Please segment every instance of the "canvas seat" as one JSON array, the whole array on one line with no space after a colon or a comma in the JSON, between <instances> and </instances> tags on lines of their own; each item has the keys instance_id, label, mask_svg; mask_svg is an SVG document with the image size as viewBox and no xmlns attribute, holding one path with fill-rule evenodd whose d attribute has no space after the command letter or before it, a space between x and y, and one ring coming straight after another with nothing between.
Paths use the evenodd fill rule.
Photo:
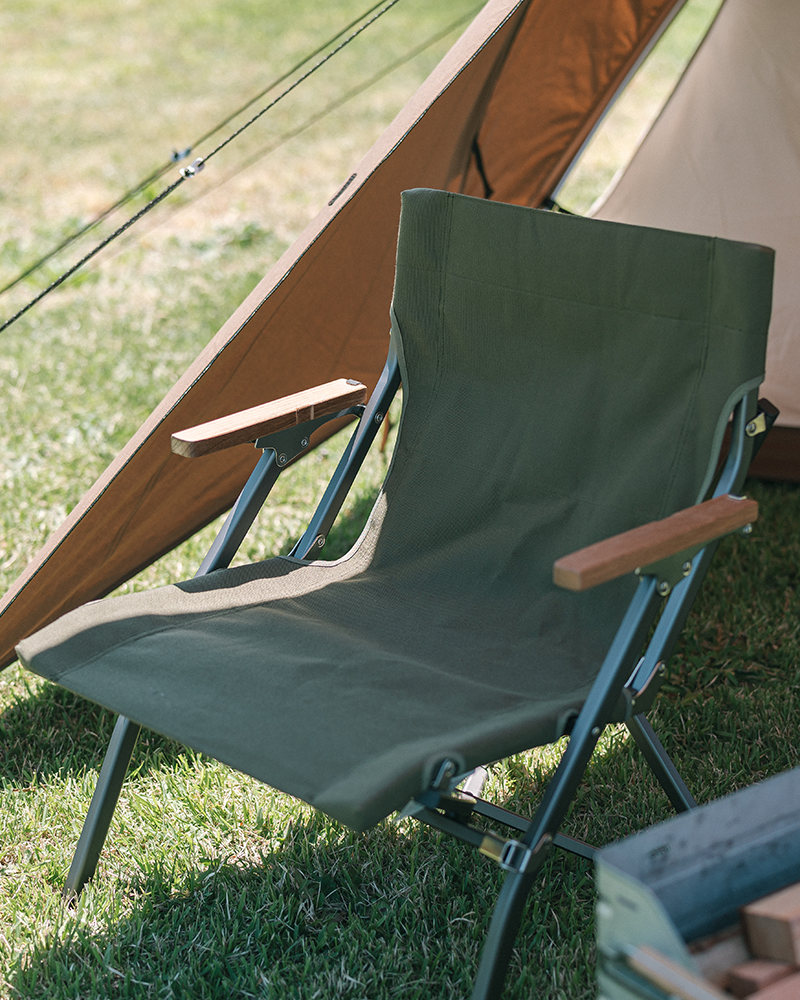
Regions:
<instances>
[{"instance_id":1,"label":"canvas seat","mask_svg":"<svg viewBox=\"0 0 800 1000\"><path fill-rule=\"evenodd\" d=\"M768 423L754 394L763 377L773 255L762 247L559 215L437 191L417 190L404 194L393 304L391 358L321 509L292 555L227 570L211 560L193 581L81 607L19 644L25 666L123 715L67 885L74 892L92 875L138 726L146 725L311 803L357 831L411 803L410 813L474 844L508 870L474 995L499 996L511 943L532 878L557 830L604 724L625 720L678 809L694 803L643 717L718 538L752 518L752 504L737 499L754 446ZM403 384L403 415L390 471L362 537L347 557L328 564L305 558L324 534L398 380ZM555 778L532 823L453 789L456 774L554 739L572 736ZM469 824L473 812L520 830L519 841L488 834ZM246 425L273 465L286 459L275 439ZM731 411L735 413L729 458L719 476L718 455ZM553 585L555 562L562 582L578 593ZM597 572L604 585L582 590ZM662 614L643 657L644 640Z\"/></svg>"},{"instance_id":2,"label":"canvas seat","mask_svg":"<svg viewBox=\"0 0 800 1000\"><path fill-rule=\"evenodd\" d=\"M542 635L536 628L516 626L524 617L524 590L502 597L477 593L482 576L442 593L422 584L413 566L397 581L389 568L372 569L364 545L355 557L326 565L277 560L218 572L179 585L86 607L53 626L64 638L31 662L52 679L140 722L305 800L358 831L400 808L424 787L427 762L457 755L464 769L557 739L588 693L601 654L580 657L580 633ZM502 673L486 669L495 662L503 665Z\"/></svg>"}]
</instances>

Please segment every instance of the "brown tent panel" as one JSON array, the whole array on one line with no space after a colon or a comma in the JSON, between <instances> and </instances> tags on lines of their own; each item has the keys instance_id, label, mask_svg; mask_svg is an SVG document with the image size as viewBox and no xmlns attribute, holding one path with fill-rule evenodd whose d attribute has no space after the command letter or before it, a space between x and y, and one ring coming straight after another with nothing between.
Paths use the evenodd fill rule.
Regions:
<instances>
[{"instance_id":1,"label":"brown tent panel","mask_svg":"<svg viewBox=\"0 0 800 1000\"><path fill-rule=\"evenodd\" d=\"M549 1L530 4L495 86L476 138L485 178L475 168L474 158L461 189L467 194L484 197L488 186L493 199L537 207L554 190L590 133L671 15L683 5L684 0L637 2L633 0L595 0L591 3L561 3Z\"/></svg>"}]
</instances>

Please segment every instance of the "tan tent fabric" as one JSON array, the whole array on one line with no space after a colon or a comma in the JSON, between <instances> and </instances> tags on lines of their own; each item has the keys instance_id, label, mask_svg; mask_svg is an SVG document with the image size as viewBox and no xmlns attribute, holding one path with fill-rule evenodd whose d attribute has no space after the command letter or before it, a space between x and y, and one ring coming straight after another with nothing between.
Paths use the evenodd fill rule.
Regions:
<instances>
[{"instance_id":1,"label":"tan tent fabric","mask_svg":"<svg viewBox=\"0 0 800 1000\"><path fill-rule=\"evenodd\" d=\"M800 82L798 44L800 37L800 4L793 0L726 0L708 35L666 107L612 191L593 213L599 218L674 229L764 244L777 250L774 301L763 394L781 409L779 424L786 428L800 428L800 147ZM793 435L778 431L771 443L794 448L793 464L800 469L800 430Z\"/></svg>"},{"instance_id":2,"label":"tan tent fabric","mask_svg":"<svg viewBox=\"0 0 800 1000\"><path fill-rule=\"evenodd\" d=\"M254 461L248 446L190 462L170 454L169 435L175 430L344 375L373 385L385 356L401 190L419 186L471 191L478 179L475 140L495 198L534 206L549 194L561 164L566 164L666 15L681 0L604 0L574 5L558 0L491 0L354 171L342 192L331 200L222 329L10 589L0 605L0 666L12 662L14 643L66 611L109 592L231 505ZM557 31L559 42L547 44L545 31ZM607 50L600 40L615 41Z\"/></svg>"}]
</instances>

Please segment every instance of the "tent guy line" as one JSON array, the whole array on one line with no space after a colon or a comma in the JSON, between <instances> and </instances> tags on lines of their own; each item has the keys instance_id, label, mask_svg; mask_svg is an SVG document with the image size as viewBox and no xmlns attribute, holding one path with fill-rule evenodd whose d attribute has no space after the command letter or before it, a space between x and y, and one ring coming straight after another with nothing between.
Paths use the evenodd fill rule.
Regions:
<instances>
[{"instance_id":1,"label":"tent guy line","mask_svg":"<svg viewBox=\"0 0 800 1000\"><path fill-rule=\"evenodd\" d=\"M47 295L59 287L102 250L122 234L181 185L189 177L195 174L188 174L188 169L184 168L187 172L181 172L181 176L169 185L126 222L94 247L71 267L40 292L0 326L0 332L5 330L20 318ZM193 168L196 174L197 169Z\"/></svg>"},{"instance_id":2,"label":"tent guy line","mask_svg":"<svg viewBox=\"0 0 800 1000\"><path fill-rule=\"evenodd\" d=\"M94 218L71 234L6 284L0 288L0 296L13 288L83 236L91 231L165 174L176 164L189 157L191 153L273 89L288 79L310 61L335 43L339 38L377 10L385 0L380 0L294 65L184 149L173 152L168 161L157 168ZM236 137L316 71L392 8L400 0L392 0L386 6L315 65L260 112L203 159L207 160ZM174 184L154 199L126 224L121 227L23 308L0 326L0 332L12 324L43 297L64 282L98 252L124 232L132 224L174 190L179 184Z\"/></svg>"},{"instance_id":3,"label":"tent guy line","mask_svg":"<svg viewBox=\"0 0 800 1000\"><path fill-rule=\"evenodd\" d=\"M233 179L292 139L296 137L380 82L384 78L422 53L474 18L480 9L479 5L406 53L403 57L388 64L368 79L329 103L296 126L281 134L276 140L252 154L225 175L205 184L200 194L185 204L174 204L171 213L151 227L156 228L173 218L187 207L226 185ZM330 207L347 188L355 175L351 175L328 202ZM574 214L551 200L544 207L569 214ZM192 149L188 149L176 155L175 163L187 157ZM117 252L124 252L130 245L130 241L122 241Z\"/></svg>"}]
</instances>

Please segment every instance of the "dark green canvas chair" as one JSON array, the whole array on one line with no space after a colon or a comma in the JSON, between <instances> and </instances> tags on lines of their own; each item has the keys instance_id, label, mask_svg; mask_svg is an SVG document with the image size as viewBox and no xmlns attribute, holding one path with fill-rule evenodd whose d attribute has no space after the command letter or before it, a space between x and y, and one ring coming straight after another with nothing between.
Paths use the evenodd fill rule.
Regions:
<instances>
[{"instance_id":1,"label":"dark green canvas chair","mask_svg":"<svg viewBox=\"0 0 800 1000\"><path fill-rule=\"evenodd\" d=\"M68 880L70 894L92 876L139 725L154 729L304 800L357 831L401 809L474 845L508 871L475 984L475 997L498 996L528 890L552 843L591 855L591 849L557 832L603 726L624 720L678 810L695 803L643 716L719 537L755 517L753 502L737 498L755 444L768 422L754 395L763 375L773 262L771 250L731 242L577 218L421 189L403 196L388 366L365 409L360 386L341 382L175 436L174 447L186 456L254 438L265 453L198 576L184 583L85 606L22 642L18 653L27 667L121 714ZM281 467L306 447L311 429L342 411L359 413L361 420L316 516L291 555L230 569L224 567ZM404 409L391 470L359 542L346 557L326 564L306 558L323 539L400 380ZM455 787L469 770L568 734L568 748L531 822ZM475 814L518 834L484 833L470 822ZM730 451L719 472L718 454L733 411Z\"/></svg>"}]
</instances>

